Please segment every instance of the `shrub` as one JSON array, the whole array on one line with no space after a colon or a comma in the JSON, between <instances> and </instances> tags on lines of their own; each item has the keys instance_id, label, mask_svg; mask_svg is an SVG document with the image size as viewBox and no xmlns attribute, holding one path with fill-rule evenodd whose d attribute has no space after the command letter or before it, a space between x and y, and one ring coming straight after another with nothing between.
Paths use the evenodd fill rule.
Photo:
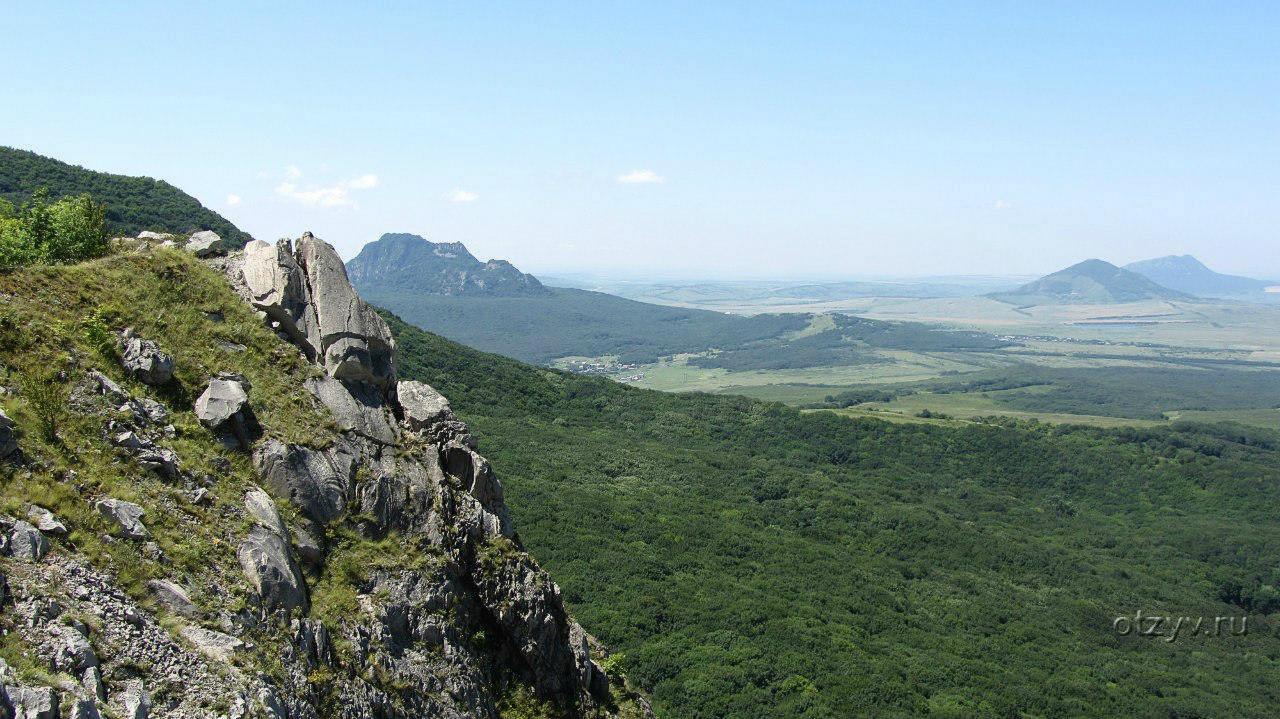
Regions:
<instances>
[{"instance_id":1,"label":"shrub","mask_svg":"<svg viewBox=\"0 0 1280 719\"><path fill-rule=\"evenodd\" d=\"M16 267L34 264L76 262L106 254L109 246L105 225L105 207L86 195L64 198L49 204L47 191L40 190L17 211L10 202L0 203L0 267Z\"/></svg>"}]
</instances>

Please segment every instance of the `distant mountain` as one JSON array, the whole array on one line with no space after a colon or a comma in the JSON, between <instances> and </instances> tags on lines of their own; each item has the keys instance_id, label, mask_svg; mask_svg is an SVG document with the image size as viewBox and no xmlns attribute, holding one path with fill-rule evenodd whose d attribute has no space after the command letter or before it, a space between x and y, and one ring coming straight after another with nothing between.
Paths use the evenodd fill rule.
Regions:
<instances>
[{"instance_id":1,"label":"distant mountain","mask_svg":"<svg viewBox=\"0 0 1280 719\"><path fill-rule=\"evenodd\" d=\"M356 257L347 263L347 271L353 284L364 294L366 290L375 288L380 292L399 290L438 295L475 295L499 297L548 295L549 291L533 276L521 272L505 260L478 261L462 243L433 243L418 235L403 233L386 233L378 240L366 245Z\"/></svg>"},{"instance_id":2,"label":"distant mountain","mask_svg":"<svg viewBox=\"0 0 1280 719\"><path fill-rule=\"evenodd\" d=\"M1120 303L1152 299L1177 300L1194 299L1191 295L1160 285L1140 274L1097 259L1090 259L1046 276L1008 292L992 293L988 297L1002 301L1025 306L1051 304L1097 304Z\"/></svg>"},{"instance_id":3,"label":"distant mountain","mask_svg":"<svg viewBox=\"0 0 1280 719\"><path fill-rule=\"evenodd\" d=\"M213 230L230 243L241 246L254 238L217 213L203 206L197 199L162 180L98 172L26 151L0 146L0 196L18 206L40 188L48 188L52 199L87 193L106 206L106 224L111 233L131 236L143 230L184 233L200 230Z\"/></svg>"},{"instance_id":4,"label":"distant mountain","mask_svg":"<svg viewBox=\"0 0 1280 719\"><path fill-rule=\"evenodd\" d=\"M1278 283L1239 276L1223 274L1213 271L1191 255L1169 256L1126 264L1125 269L1138 273L1163 286L1198 296L1223 296L1252 294L1264 292L1268 287Z\"/></svg>"},{"instance_id":5,"label":"distant mountain","mask_svg":"<svg viewBox=\"0 0 1280 719\"><path fill-rule=\"evenodd\" d=\"M949 350L997 347L1004 344L981 333L950 332L912 323L896 323L837 317L823 332L807 332L814 315L798 313L743 316L707 310L652 304L588 290L546 286L504 261L478 262L461 243L433 243L412 234L389 234L365 247L347 266L349 276L363 298L396 314L411 324L475 348L541 364L568 357L615 357L622 363L648 363L664 356L720 350L718 355L699 359L702 366L734 369L789 368L867 363L866 348Z\"/></svg>"}]
</instances>

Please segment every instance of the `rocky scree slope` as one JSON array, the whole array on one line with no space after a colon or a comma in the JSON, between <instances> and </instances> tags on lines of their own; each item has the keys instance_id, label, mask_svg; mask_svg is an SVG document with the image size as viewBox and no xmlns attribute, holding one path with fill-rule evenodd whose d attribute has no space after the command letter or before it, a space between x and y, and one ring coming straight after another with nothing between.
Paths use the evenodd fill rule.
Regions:
<instances>
[{"instance_id":1,"label":"rocky scree slope","mask_svg":"<svg viewBox=\"0 0 1280 719\"><path fill-rule=\"evenodd\" d=\"M0 717L352 717L652 716L645 701L604 670L608 654L565 611L558 587L520 547L497 478L445 398L424 383L397 381L392 337L384 321L356 295L333 248L308 234L295 242L251 243L242 251L196 259L190 252L138 242L132 251L78 266L34 268L0 277L0 357L4 370L0 438L3 490L0 500Z\"/></svg>"}]
</instances>

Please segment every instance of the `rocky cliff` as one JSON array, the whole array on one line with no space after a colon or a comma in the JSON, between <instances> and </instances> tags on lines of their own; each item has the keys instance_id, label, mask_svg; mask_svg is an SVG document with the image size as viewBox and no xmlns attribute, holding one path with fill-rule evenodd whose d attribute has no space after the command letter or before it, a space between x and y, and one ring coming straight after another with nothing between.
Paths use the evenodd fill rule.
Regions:
<instances>
[{"instance_id":1,"label":"rocky cliff","mask_svg":"<svg viewBox=\"0 0 1280 719\"><path fill-rule=\"evenodd\" d=\"M478 261L462 243L433 243L418 235L403 233L388 233L361 248L360 253L346 265L352 281L358 289L398 290L435 295L503 297L518 296L544 296L550 293L535 276L522 272L505 260Z\"/></svg>"},{"instance_id":2,"label":"rocky cliff","mask_svg":"<svg viewBox=\"0 0 1280 719\"><path fill-rule=\"evenodd\" d=\"M277 719L422 717L649 716L646 702L603 668L607 654L566 612L557 586L524 550L505 507L501 483L446 399L426 384L397 380L393 339L384 321L357 296L334 249L308 234L295 241L251 242L243 250L203 257L140 241L125 254L77 268L31 270L28 277L6 277L0 292L8 413L0 413L0 451L4 465L0 573L0 717L272 717Z\"/></svg>"}]
</instances>

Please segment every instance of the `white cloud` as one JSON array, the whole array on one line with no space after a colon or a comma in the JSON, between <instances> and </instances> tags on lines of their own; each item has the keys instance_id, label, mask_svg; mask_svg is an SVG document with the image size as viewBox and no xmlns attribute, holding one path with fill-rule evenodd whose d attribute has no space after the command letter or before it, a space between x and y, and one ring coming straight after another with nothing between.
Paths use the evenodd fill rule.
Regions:
<instances>
[{"instance_id":1,"label":"white cloud","mask_svg":"<svg viewBox=\"0 0 1280 719\"><path fill-rule=\"evenodd\" d=\"M226 204L229 206L235 206L241 204L242 200L241 196L234 194L228 194L226 198Z\"/></svg>"},{"instance_id":2,"label":"white cloud","mask_svg":"<svg viewBox=\"0 0 1280 719\"><path fill-rule=\"evenodd\" d=\"M350 189L369 189L377 187L379 181L377 175L371 174L366 174L348 182L347 185Z\"/></svg>"},{"instance_id":3,"label":"white cloud","mask_svg":"<svg viewBox=\"0 0 1280 719\"><path fill-rule=\"evenodd\" d=\"M621 175L617 176L616 180L620 183L629 184L643 184L662 183L666 179L650 169L637 169Z\"/></svg>"},{"instance_id":4,"label":"white cloud","mask_svg":"<svg viewBox=\"0 0 1280 719\"><path fill-rule=\"evenodd\" d=\"M996 210L1010 209L1013 207L1012 203L1002 199L997 199L992 207Z\"/></svg>"},{"instance_id":5,"label":"white cloud","mask_svg":"<svg viewBox=\"0 0 1280 719\"><path fill-rule=\"evenodd\" d=\"M478 193L459 189L447 194L445 197L449 202L458 203L468 203L477 201L479 197Z\"/></svg>"},{"instance_id":6,"label":"white cloud","mask_svg":"<svg viewBox=\"0 0 1280 719\"><path fill-rule=\"evenodd\" d=\"M369 174L328 186L301 188L294 181L303 174L296 166L291 166L286 169L287 179L275 187L276 194L304 204L328 207L348 206L357 207L356 203L350 196L350 190L365 190L377 187L379 183L377 175Z\"/></svg>"}]
</instances>

